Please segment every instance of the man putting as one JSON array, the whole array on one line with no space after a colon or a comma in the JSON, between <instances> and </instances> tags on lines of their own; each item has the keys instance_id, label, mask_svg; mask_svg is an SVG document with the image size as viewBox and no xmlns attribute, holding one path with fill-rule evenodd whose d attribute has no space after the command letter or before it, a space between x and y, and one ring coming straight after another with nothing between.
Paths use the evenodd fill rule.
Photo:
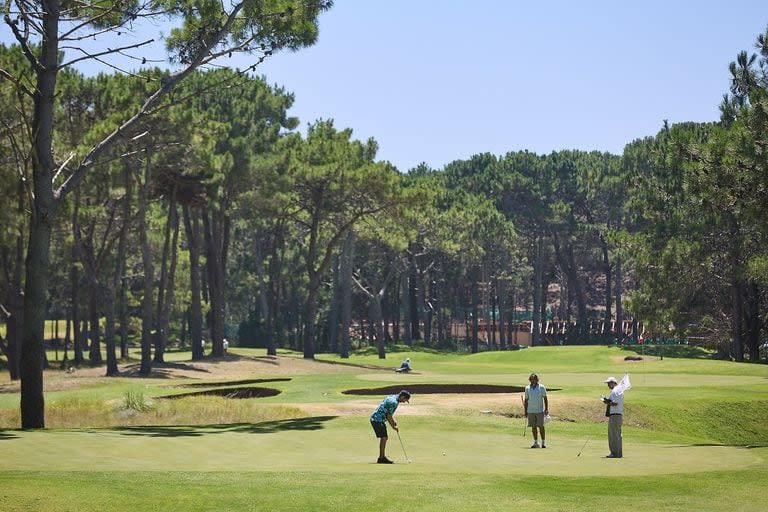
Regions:
<instances>
[{"instance_id":1,"label":"man putting","mask_svg":"<svg viewBox=\"0 0 768 512\"><path fill-rule=\"evenodd\" d=\"M524 403L525 414L532 432L534 441L530 448L546 448L544 419L548 412L548 401L545 387L541 384L539 384L538 377L534 372L529 377L530 384L525 388ZM541 446L538 442L538 434L540 430L541 436Z\"/></svg>"},{"instance_id":2,"label":"man putting","mask_svg":"<svg viewBox=\"0 0 768 512\"><path fill-rule=\"evenodd\" d=\"M395 431L400 431L393 416L400 402L409 402L411 395L409 391L403 390L398 394L388 395L379 405L370 417L370 421L377 438L379 438L379 455L377 463L382 464L391 464L394 462L385 456L385 450L388 439L387 430L385 422L386 420Z\"/></svg>"}]
</instances>

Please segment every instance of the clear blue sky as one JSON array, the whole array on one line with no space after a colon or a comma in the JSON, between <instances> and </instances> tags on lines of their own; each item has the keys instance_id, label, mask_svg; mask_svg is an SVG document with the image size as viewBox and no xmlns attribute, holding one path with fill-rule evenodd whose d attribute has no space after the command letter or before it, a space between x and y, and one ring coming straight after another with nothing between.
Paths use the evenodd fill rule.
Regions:
<instances>
[{"instance_id":1,"label":"clear blue sky","mask_svg":"<svg viewBox=\"0 0 768 512\"><path fill-rule=\"evenodd\" d=\"M728 91L728 65L740 50L752 50L756 36L768 26L768 4L763 0L698 1L646 0L640 2L567 0L532 2L509 0L336 0L333 9L321 17L319 43L296 54L279 54L260 69L270 82L281 84L297 95L293 113L305 124L321 117L335 119L337 127L351 127L358 139L373 137L380 143L379 156L405 171L423 161L434 168L484 151L497 154L526 149L542 154L561 149L599 150L620 153L627 142L656 133L666 118L672 122L716 120L722 95Z\"/></svg>"},{"instance_id":2,"label":"clear blue sky","mask_svg":"<svg viewBox=\"0 0 768 512\"><path fill-rule=\"evenodd\" d=\"M517 0L336 0L333 9L321 16L319 43L296 53L276 53L256 71L297 95L291 114L300 118L303 126L319 118L334 118L337 128L352 128L356 139L376 138L380 146L379 158L390 161L404 172L423 161L434 168L483 152L498 154L525 149L540 153L563 149L599 150L618 153L633 139L656 134L665 118L671 122L716 120L722 95L729 90L728 65L740 50L754 51L754 38L768 26L768 4L763 0L648 0L637 2L592 0L580 2L564 0L535 2ZM225 63L246 68L250 60L235 58ZM0 28L0 41L10 41L7 26ZM160 29L152 26L148 33L155 37Z\"/></svg>"}]
</instances>

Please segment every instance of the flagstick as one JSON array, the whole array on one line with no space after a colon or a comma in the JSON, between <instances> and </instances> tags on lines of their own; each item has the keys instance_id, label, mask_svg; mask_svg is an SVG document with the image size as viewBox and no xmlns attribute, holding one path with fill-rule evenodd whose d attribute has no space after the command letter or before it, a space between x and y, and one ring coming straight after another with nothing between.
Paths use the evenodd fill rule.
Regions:
<instances>
[{"instance_id":1,"label":"flagstick","mask_svg":"<svg viewBox=\"0 0 768 512\"><path fill-rule=\"evenodd\" d=\"M524 428L522 434L523 437L525 437L527 429L527 418L525 412L525 405L523 396L521 394L521 400L523 408Z\"/></svg>"}]
</instances>

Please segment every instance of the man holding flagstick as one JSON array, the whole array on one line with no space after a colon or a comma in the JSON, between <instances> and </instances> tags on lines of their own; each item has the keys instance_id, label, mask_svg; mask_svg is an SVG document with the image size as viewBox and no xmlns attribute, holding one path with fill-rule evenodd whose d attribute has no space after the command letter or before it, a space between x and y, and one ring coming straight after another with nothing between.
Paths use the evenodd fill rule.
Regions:
<instances>
[{"instance_id":1,"label":"man holding flagstick","mask_svg":"<svg viewBox=\"0 0 768 512\"><path fill-rule=\"evenodd\" d=\"M602 397L603 402L606 404L606 415L608 418L608 437L610 453L605 457L610 458L623 458L622 443L622 430L623 418L624 392L632 387L627 373L619 383L613 376L607 378L605 382L611 391L608 397Z\"/></svg>"}]
</instances>

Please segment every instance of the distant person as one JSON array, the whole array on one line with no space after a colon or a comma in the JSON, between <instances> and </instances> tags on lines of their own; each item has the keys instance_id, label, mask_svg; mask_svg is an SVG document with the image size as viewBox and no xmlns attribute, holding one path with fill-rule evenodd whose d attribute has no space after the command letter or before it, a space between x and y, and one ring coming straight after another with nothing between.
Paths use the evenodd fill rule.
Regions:
<instances>
[{"instance_id":1,"label":"distant person","mask_svg":"<svg viewBox=\"0 0 768 512\"><path fill-rule=\"evenodd\" d=\"M395 370L397 372L408 372L412 371L410 358L406 358L402 363L400 367Z\"/></svg>"},{"instance_id":2,"label":"distant person","mask_svg":"<svg viewBox=\"0 0 768 512\"><path fill-rule=\"evenodd\" d=\"M227 354L229 346L229 343L227 339L225 337L223 340L223 350L224 354Z\"/></svg>"},{"instance_id":3,"label":"distant person","mask_svg":"<svg viewBox=\"0 0 768 512\"><path fill-rule=\"evenodd\" d=\"M623 407L624 403L624 391L630 389L629 376L626 374L620 385L615 377L611 376L606 379L605 382L611 391L608 397L602 397L603 402L607 405L605 414L608 418L608 435L609 449L610 453L605 457L610 458L623 458L622 441Z\"/></svg>"},{"instance_id":4,"label":"distant person","mask_svg":"<svg viewBox=\"0 0 768 512\"><path fill-rule=\"evenodd\" d=\"M205 355L205 345L206 343L204 338L203 337L200 341L201 354L204 355Z\"/></svg>"},{"instance_id":5,"label":"distant person","mask_svg":"<svg viewBox=\"0 0 768 512\"><path fill-rule=\"evenodd\" d=\"M391 464L394 462L385 456L385 450L388 439L388 435L385 421L389 423L394 430L400 432L397 423L394 419L393 415L401 402L409 402L411 393L403 389L399 394L388 395L379 405L370 417L370 421L377 438L379 439L379 456L376 463L383 464Z\"/></svg>"},{"instance_id":6,"label":"distant person","mask_svg":"<svg viewBox=\"0 0 768 512\"><path fill-rule=\"evenodd\" d=\"M533 373L529 377L530 384L525 388L524 403L525 414L528 421L528 425L531 429L534 441L530 448L546 448L544 420L546 415L548 415L548 401L546 389L543 385L539 383L537 374ZM541 435L541 445L539 445L538 438L539 431Z\"/></svg>"}]
</instances>

